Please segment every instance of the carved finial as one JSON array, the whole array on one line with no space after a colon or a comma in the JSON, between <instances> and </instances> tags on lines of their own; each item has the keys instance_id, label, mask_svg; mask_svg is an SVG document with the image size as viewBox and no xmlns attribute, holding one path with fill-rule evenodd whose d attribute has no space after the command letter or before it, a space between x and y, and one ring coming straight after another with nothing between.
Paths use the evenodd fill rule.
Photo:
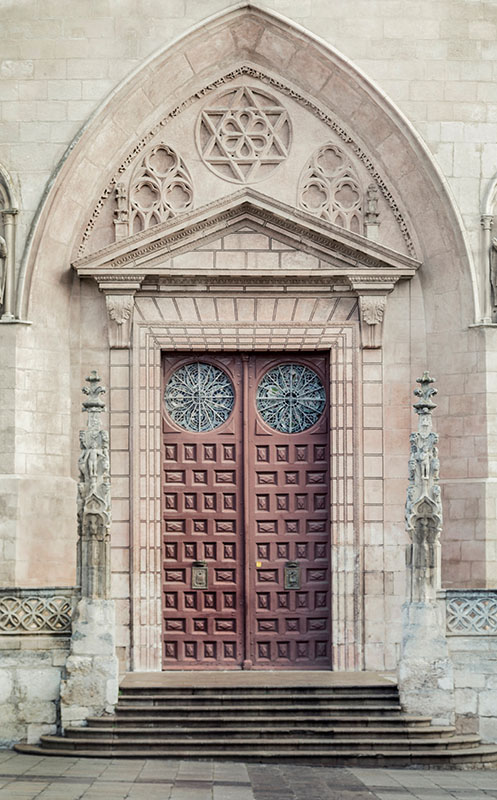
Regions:
<instances>
[{"instance_id":1,"label":"carved finial","mask_svg":"<svg viewBox=\"0 0 497 800\"><path fill-rule=\"evenodd\" d=\"M105 410L105 402L98 396L105 393L106 389L100 385L100 378L96 370L92 370L86 380L89 384L89 386L84 386L81 391L88 396L88 400L85 400L82 405L83 411L92 412L90 411L101 412Z\"/></svg>"},{"instance_id":2,"label":"carved finial","mask_svg":"<svg viewBox=\"0 0 497 800\"><path fill-rule=\"evenodd\" d=\"M417 378L416 382L420 384L420 388L416 388L413 394L421 399L412 405L418 415L429 414L437 407L431 398L438 393L438 390L430 385L436 381L436 379L430 377L428 371L425 371L421 378Z\"/></svg>"}]
</instances>

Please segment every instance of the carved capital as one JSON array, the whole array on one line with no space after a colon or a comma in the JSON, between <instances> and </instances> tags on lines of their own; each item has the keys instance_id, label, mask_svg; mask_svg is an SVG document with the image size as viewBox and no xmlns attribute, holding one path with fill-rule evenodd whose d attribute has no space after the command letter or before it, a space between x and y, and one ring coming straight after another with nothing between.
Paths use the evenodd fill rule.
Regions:
<instances>
[{"instance_id":1,"label":"carved capital","mask_svg":"<svg viewBox=\"0 0 497 800\"><path fill-rule=\"evenodd\" d=\"M361 331L362 347L373 349L382 347L383 320L386 308L387 294L373 295L368 294L359 296L359 307Z\"/></svg>"},{"instance_id":2,"label":"carved capital","mask_svg":"<svg viewBox=\"0 0 497 800\"><path fill-rule=\"evenodd\" d=\"M110 348L129 348L130 344L134 305L134 294L106 294L106 303L108 315L108 322L109 344Z\"/></svg>"}]
</instances>

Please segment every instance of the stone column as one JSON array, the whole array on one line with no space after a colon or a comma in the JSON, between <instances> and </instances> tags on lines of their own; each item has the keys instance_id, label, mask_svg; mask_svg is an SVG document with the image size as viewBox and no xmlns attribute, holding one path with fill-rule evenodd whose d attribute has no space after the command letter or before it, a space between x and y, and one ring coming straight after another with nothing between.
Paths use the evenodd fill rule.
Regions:
<instances>
[{"instance_id":1,"label":"stone column","mask_svg":"<svg viewBox=\"0 0 497 800\"><path fill-rule=\"evenodd\" d=\"M87 717L112 711L117 700L118 682L118 665L115 649L115 616L114 603L110 598L110 530L111 514L109 464L109 435L101 426L101 414L106 408L100 396L105 391L97 374L94 370L87 379L89 386L82 389L87 397L82 408L88 413L87 429L80 431L81 454L79 460L77 571L80 595L73 618L70 652L66 665L65 677L61 685L61 711L62 725L84 725Z\"/></svg>"},{"instance_id":2,"label":"stone column","mask_svg":"<svg viewBox=\"0 0 497 800\"><path fill-rule=\"evenodd\" d=\"M411 540L406 553L407 575L407 599L403 606L403 634L398 672L400 697L403 708L407 713L431 715L436 724L452 724L454 720L454 691L453 670L445 634L445 620L444 607L437 599L437 592L440 588L440 535L442 528L442 506L439 482L438 435L432 431L432 413L436 406L432 398L438 391L431 386L433 380L426 371L417 381L420 386L413 392L419 399L413 406L419 418L418 431L410 435L411 450L409 462L409 480L406 505L406 528Z\"/></svg>"}]
</instances>

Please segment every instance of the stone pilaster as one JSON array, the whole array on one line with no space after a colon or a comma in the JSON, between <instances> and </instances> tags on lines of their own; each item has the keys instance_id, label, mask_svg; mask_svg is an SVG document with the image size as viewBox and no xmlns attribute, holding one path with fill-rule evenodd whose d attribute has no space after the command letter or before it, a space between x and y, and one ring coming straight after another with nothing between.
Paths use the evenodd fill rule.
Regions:
<instances>
[{"instance_id":1,"label":"stone pilaster","mask_svg":"<svg viewBox=\"0 0 497 800\"><path fill-rule=\"evenodd\" d=\"M408 597L403 607L403 633L398 671L398 678L401 703L406 713L431 715L437 724L451 724L454 719L454 688L453 669L446 640L444 606L437 601L437 592L440 588L440 535L442 528L442 507L439 482L438 435L432 431L432 412L436 406L432 399L437 390L432 387L433 380L426 371L417 381L421 386L414 391L419 400L413 406L419 418L418 431L410 435L411 450L409 462L409 480L406 505L406 528L411 540L406 552Z\"/></svg>"},{"instance_id":2,"label":"stone pilaster","mask_svg":"<svg viewBox=\"0 0 497 800\"><path fill-rule=\"evenodd\" d=\"M106 408L100 396L106 390L100 385L97 373L93 371L87 379L89 386L82 389L87 397L82 408L88 413L88 427L80 432L81 455L79 459L77 572L81 595L74 614L69 658L66 663L65 678L61 685L61 724L84 725L88 716L112 711L117 698L118 682L118 665L115 649L115 616L114 603L110 598L110 536L109 531L111 518L108 432L101 428L101 414Z\"/></svg>"}]
</instances>

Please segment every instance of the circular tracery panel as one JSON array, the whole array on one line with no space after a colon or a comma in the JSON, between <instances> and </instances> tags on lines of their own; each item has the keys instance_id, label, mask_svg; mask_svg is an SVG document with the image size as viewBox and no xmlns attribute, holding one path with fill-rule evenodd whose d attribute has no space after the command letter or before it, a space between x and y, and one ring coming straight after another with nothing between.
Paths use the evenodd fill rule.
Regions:
<instances>
[{"instance_id":1,"label":"circular tracery panel","mask_svg":"<svg viewBox=\"0 0 497 800\"><path fill-rule=\"evenodd\" d=\"M299 433L309 428L318 421L325 407L326 397L325 389L318 375L311 369L301 364L287 363L270 369L261 380L257 389L256 400L258 411L264 422L274 429L284 433Z\"/></svg>"},{"instance_id":2,"label":"circular tracery panel","mask_svg":"<svg viewBox=\"0 0 497 800\"><path fill-rule=\"evenodd\" d=\"M204 162L212 172L225 179L239 183L252 183L266 178L288 156L291 137L291 127L287 111L276 98L257 88L251 87L238 87L217 95L200 113L197 124L197 140L199 151Z\"/></svg>"},{"instance_id":3,"label":"circular tracery panel","mask_svg":"<svg viewBox=\"0 0 497 800\"><path fill-rule=\"evenodd\" d=\"M206 432L217 428L227 420L232 410L234 403L234 391L230 379L222 370L208 363L197 362L182 366L172 374L166 386L164 399L167 411L172 420L184 429L195 432Z\"/></svg>"}]
</instances>

